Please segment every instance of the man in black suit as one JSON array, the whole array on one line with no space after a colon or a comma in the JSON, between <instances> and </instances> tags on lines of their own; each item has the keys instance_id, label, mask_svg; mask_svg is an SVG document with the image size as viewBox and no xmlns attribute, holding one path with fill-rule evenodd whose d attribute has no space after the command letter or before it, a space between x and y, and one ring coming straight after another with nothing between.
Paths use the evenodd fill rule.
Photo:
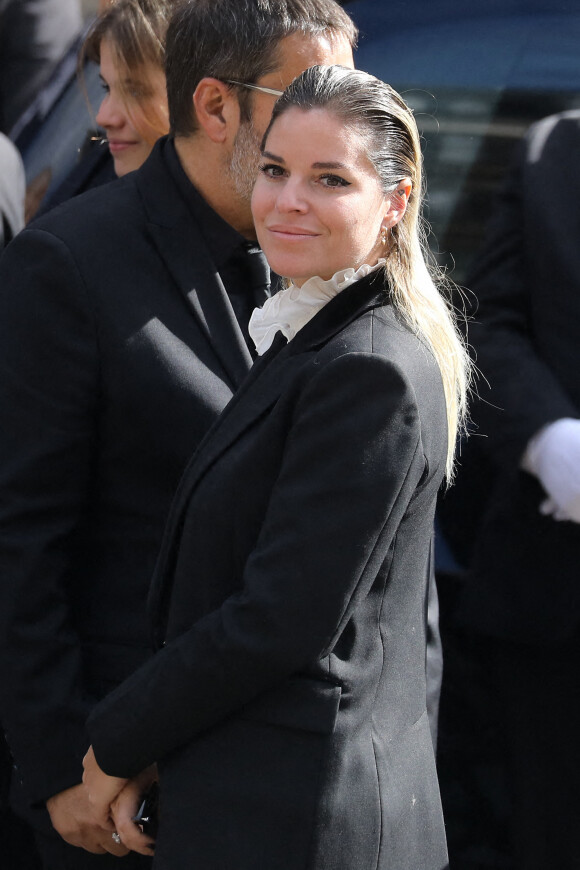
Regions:
<instances>
[{"instance_id":1,"label":"man in black suit","mask_svg":"<svg viewBox=\"0 0 580 870\"><path fill-rule=\"evenodd\" d=\"M580 698L578 676L580 664L580 314L580 111L551 116L534 125L520 146L485 247L468 284L480 303L469 333L478 364L491 388L480 380L481 398L473 412L481 434L480 444L495 467L496 482L476 545L471 578L462 606L462 618L479 636L487 637L492 671L511 756L515 866L527 870L579 868L576 826L580 811Z\"/></svg>"},{"instance_id":2,"label":"man in black suit","mask_svg":"<svg viewBox=\"0 0 580 870\"><path fill-rule=\"evenodd\" d=\"M22 232L0 263L0 393L3 415L0 451L0 562L2 577L0 609L1 711L17 770L13 782L17 805L36 823L45 869L118 866L113 856L125 853L108 831L89 821L80 763L88 745L84 722L93 704L150 656L145 601L169 504L186 461L252 365L244 331L252 308L264 298L267 275L261 271L249 205L260 141L277 95L301 70L316 63L351 64L355 27L334 0L272 3L254 0L203 0L187 3L169 29L167 76L172 136L161 140L142 169L63 205ZM124 860L127 867L149 866L149 859L132 854ZM67 842L101 855L98 859L54 837L50 823Z\"/></svg>"}]
</instances>

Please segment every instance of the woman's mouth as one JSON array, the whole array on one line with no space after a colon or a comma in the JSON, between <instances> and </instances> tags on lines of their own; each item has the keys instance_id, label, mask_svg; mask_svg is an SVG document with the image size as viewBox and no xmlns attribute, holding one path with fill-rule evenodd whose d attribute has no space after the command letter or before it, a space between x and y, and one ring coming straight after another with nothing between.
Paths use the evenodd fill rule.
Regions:
<instances>
[{"instance_id":1,"label":"woman's mouth","mask_svg":"<svg viewBox=\"0 0 580 870\"><path fill-rule=\"evenodd\" d=\"M127 149L136 145L137 143L133 141L113 140L109 139L108 143L111 153L118 153L122 152Z\"/></svg>"},{"instance_id":2,"label":"woman's mouth","mask_svg":"<svg viewBox=\"0 0 580 870\"><path fill-rule=\"evenodd\" d=\"M276 225L268 227L268 231L277 237L297 241L315 238L320 235L318 232L300 226Z\"/></svg>"}]
</instances>

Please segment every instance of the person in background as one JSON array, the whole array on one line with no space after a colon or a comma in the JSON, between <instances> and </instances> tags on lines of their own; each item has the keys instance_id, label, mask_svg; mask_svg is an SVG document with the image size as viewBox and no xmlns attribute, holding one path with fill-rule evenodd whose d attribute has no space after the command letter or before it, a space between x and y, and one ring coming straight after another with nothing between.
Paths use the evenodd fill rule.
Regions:
<instances>
[{"instance_id":1,"label":"person in background","mask_svg":"<svg viewBox=\"0 0 580 870\"><path fill-rule=\"evenodd\" d=\"M449 311L428 270L420 242L421 152L414 116L396 91L366 73L319 65L301 74L279 99L262 143L262 160L251 203L258 239L272 269L290 283L251 315L250 332L260 358L186 470L172 509L150 597L160 651L91 712L88 728L93 744L85 759L85 780L97 820L104 825L128 779L160 765L160 811L155 864L172 870L275 867L279 870L444 870L448 864L425 690L426 616L435 505L442 479L451 473L456 435L465 407L467 356ZM145 851L152 841L129 823L117 829L126 845Z\"/></svg>"},{"instance_id":2,"label":"person in background","mask_svg":"<svg viewBox=\"0 0 580 870\"><path fill-rule=\"evenodd\" d=\"M2 861L13 870L35 870L41 865L34 851L34 845L27 827L11 810L9 804L9 787L12 762L2 735L0 741L0 841L2 845ZM0 132L0 252L24 226L24 208L25 186L24 171L21 159L15 146Z\"/></svg>"},{"instance_id":3,"label":"person in background","mask_svg":"<svg viewBox=\"0 0 580 870\"><path fill-rule=\"evenodd\" d=\"M112 156L117 177L139 168L149 155L157 139L169 132L169 125L166 86L164 70L166 32L169 20L179 0L116 0L114 4L109 3L103 14L97 19L86 38L80 57L81 69L85 58L99 64L101 81L105 92L95 122L106 132L106 144Z\"/></svg>"},{"instance_id":4,"label":"person in background","mask_svg":"<svg viewBox=\"0 0 580 870\"><path fill-rule=\"evenodd\" d=\"M458 616L466 631L485 642L485 668L494 689L494 702L509 752L514 862L516 870L576 870L580 865L576 833L580 807L580 747L580 698L578 675L580 664L580 273L580 112L575 110L543 119L532 127L518 148L486 241L468 282L479 303L469 333L480 371L479 400L472 410L481 436L479 445L493 469L494 485L474 548L468 582Z\"/></svg>"},{"instance_id":5,"label":"person in background","mask_svg":"<svg viewBox=\"0 0 580 870\"><path fill-rule=\"evenodd\" d=\"M58 204L93 187L97 186L140 166L149 154L156 140L168 132L169 126L164 70L164 44L168 21L178 0L109 0L100 4L98 17L91 26L78 53L78 78L89 102L94 89L92 81L93 70L98 67L102 86L106 91L94 121L106 135L102 138L96 130L91 131L81 148L81 155L73 167L55 187L51 171L42 171L29 187L27 217L45 213ZM77 83L71 80L71 86L76 89Z\"/></svg>"},{"instance_id":6,"label":"person in background","mask_svg":"<svg viewBox=\"0 0 580 870\"><path fill-rule=\"evenodd\" d=\"M48 78L62 56L81 31L82 25L81 9L79 0L0 0L0 132L8 133Z\"/></svg>"},{"instance_id":7,"label":"person in background","mask_svg":"<svg viewBox=\"0 0 580 870\"><path fill-rule=\"evenodd\" d=\"M142 167L110 184L74 198L23 229L0 259L0 494L0 708L18 773L13 780L13 802L34 823L45 868L110 868L128 851L90 817L82 776L82 759L89 745L85 721L93 705L152 654L145 600L171 500L186 462L250 368L247 326L252 309L267 297L269 273L256 239L249 202L262 138L278 94L302 70L317 63L351 63L357 29L335 0L192 0L180 6L167 31L166 69L172 136L160 138ZM134 853L123 858L126 867L149 867L151 859ZM133 812L138 797L128 792L127 801Z\"/></svg>"}]
</instances>

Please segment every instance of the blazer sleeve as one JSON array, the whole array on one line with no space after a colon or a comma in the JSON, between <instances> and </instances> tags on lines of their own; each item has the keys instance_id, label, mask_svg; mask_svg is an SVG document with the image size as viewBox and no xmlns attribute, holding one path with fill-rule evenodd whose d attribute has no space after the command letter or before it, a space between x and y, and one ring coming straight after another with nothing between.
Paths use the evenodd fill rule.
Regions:
<instances>
[{"instance_id":1,"label":"blazer sleeve","mask_svg":"<svg viewBox=\"0 0 580 870\"><path fill-rule=\"evenodd\" d=\"M485 448L494 455L500 465L517 466L529 440L542 426L561 417L577 416L577 409L541 351L538 333L541 303L537 290L539 280L537 265L541 258L556 256L548 230L538 233L538 227L546 226L543 200L538 195L538 187L546 193L562 173L562 162L553 158L559 151L557 144L543 151L539 161L533 156L541 130L533 129L518 147L512 168L508 175L483 249L475 264L467 283L476 296L476 310L469 328L469 338L481 376L478 382L479 401L473 405L472 413L481 434L485 436ZM577 240L569 236L563 211L559 216L560 246L569 256L577 250ZM553 277L551 286L540 291L556 303L560 293L569 293L569 288L559 286ZM561 202L558 196L552 195L552 208L561 209ZM533 182L527 170L533 161ZM576 187L574 209L580 191Z\"/></svg>"},{"instance_id":2,"label":"blazer sleeve","mask_svg":"<svg viewBox=\"0 0 580 870\"><path fill-rule=\"evenodd\" d=\"M11 243L0 263L0 405L3 413L0 429L0 697L0 715L16 765L18 778L29 800L39 802L81 780L81 758L88 744L84 726L89 705L83 689L81 653L67 594L70 583L83 583L82 576L71 576L70 541L87 506L90 473L95 453L95 412L99 381L96 329L83 280L65 243L46 231L26 229Z\"/></svg>"},{"instance_id":3,"label":"blazer sleeve","mask_svg":"<svg viewBox=\"0 0 580 870\"><path fill-rule=\"evenodd\" d=\"M425 465L420 436L420 418L413 391L399 369L382 356L362 354L348 354L324 365L311 364L315 373L300 393L259 539L245 566L241 592L226 599L222 605L168 645L95 708L89 720L89 732L99 764L107 773L128 777L188 741L327 652L358 601L371 587Z\"/></svg>"}]
</instances>

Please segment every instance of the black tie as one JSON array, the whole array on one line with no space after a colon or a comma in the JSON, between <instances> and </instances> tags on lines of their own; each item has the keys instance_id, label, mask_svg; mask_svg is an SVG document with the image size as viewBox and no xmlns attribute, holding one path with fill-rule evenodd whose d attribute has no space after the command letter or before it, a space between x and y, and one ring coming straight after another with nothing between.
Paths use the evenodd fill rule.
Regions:
<instances>
[{"instance_id":1,"label":"black tie","mask_svg":"<svg viewBox=\"0 0 580 870\"><path fill-rule=\"evenodd\" d=\"M254 308L262 306L269 295L269 268L264 256L256 242L243 241L231 254L222 275L237 320L251 355L255 357L255 346L248 333L248 325L250 317Z\"/></svg>"},{"instance_id":2,"label":"black tie","mask_svg":"<svg viewBox=\"0 0 580 870\"><path fill-rule=\"evenodd\" d=\"M252 297L254 301L254 307L261 307L269 296L270 284L270 270L268 264L264 255L260 248L254 243L248 242L246 250L248 255L247 258L251 287L252 287Z\"/></svg>"}]
</instances>

